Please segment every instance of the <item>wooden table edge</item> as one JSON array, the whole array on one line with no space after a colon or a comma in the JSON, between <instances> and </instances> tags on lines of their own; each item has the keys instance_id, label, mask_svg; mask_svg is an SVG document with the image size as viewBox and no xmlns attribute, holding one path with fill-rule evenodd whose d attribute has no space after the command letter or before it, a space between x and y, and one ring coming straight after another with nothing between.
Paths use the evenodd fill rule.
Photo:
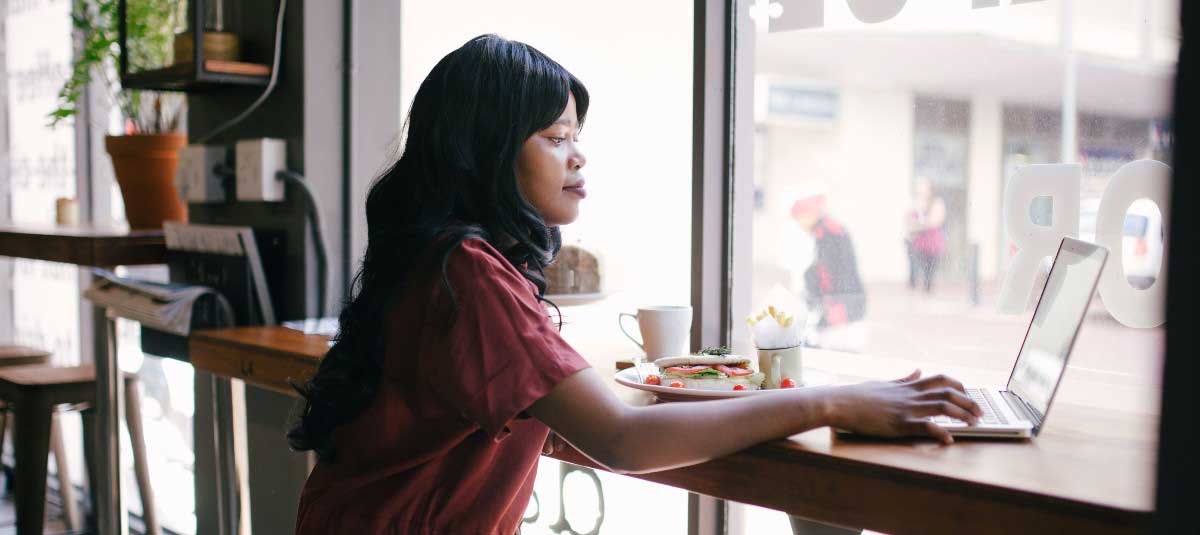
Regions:
<instances>
[{"instance_id":1,"label":"wooden table edge","mask_svg":"<svg viewBox=\"0 0 1200 535\"><path fill-rule=\"evenodd\" d=\"M189 345L198 342L220 345L303 362L312 362L315 366L324 355L325 351L319 353L300 353L271 346L231 338L224 335L232 330L243 329L242 327L231 327L233 328L205 329L192 332L189 336ZM328 348L328 337L291 330L296 336L311 340L312 339L320 339L323 347ZM248 330L260 327L244 327ZM279 329L288 329L283 326Z\"/></svg>"},{"instance_id":2,"label":"wooden table edge","mask_svg":"<svg viewBox=\"0 0 1200 535\"><path fill-rule=\"evenodd\" d=\"M122 229L94 229L98 234L88 235L86 227L50 228L24 228L8 226L0 228L0 256L53 262L92 267L109 267L121 265L151 265L166 263L165 234L161 231L126 231ZM66 245L66 249L45 245L51 241ZM99 234L111 230L113 234Z\"/></svg>"},{"instance_id":3,"label":"wooden table edge","mask_svg":"<svg viewBox=\"0 0 1200 535\"><path fill-rule=\"evenodd\" d=\"M893 535L908 533L960 533L967 530L979 534L1019 532L1033 525L1042 526L1049 532L1073 532L1125 534L1142 533L1152 524L1152 511L1135 511L988 484L952 479L949 486L944 477L812 453L802 458L779 459L781 441L770 441L712 461L672 470L626 476L731 501L746 503L836 525L884 531ZM804 497L785 496L778 485L755 485L753 481L738 482L730 466L763 462L786 461L791 468L816 476L809 480L796 482L796 492ZM563 451L544 456L577 465L608 471L569 446ZM858 496L873 494L887 496L888 501L861 508L852 503ZM832 490L846 483L849 478L862 494ZM743 474L785 476L777 472L758 470ZM901 520L905 514L923 516L915 521ZM971 485L971 493L964 493L956 484ZM717 477L706 476L712 472L719 472ZM774 489L764 493L761 488Z\"/></svg>"}]
</instances>

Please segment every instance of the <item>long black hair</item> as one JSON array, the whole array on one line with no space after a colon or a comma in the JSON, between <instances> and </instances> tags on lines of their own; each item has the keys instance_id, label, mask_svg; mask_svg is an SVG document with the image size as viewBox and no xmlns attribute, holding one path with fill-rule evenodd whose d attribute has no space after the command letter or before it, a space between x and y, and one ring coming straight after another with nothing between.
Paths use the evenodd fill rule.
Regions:
<instances>
[{"instance_id":1,"label":"long black hair","mask_svg":"<svg viewBox=\"0 0 1200 535\"><path fill-rule=\"evenodd\" d=\"M419 271L440 269L440 281L453 302L453 292L444 270L449 255L465 238L484 238L538 288L539 300L547 287L542 272L562 244L557 229L549 227L519 190L516 178L516 159L526 139L555 122L573 95L581 124L588 108L588 94L581 82L555 61L529 45L488 34L476 37L441 59L418 88L409 114L401 157L372 185L366 201L368 242L353 294L341 311L339 334L312 378L296 388L305 401L296 423L287 436L293 450L314 450L321 459L330 460L335 454L331 436L336 427L351 420L367 408L376 393L382 368L384 309L391 300L404 292Z\"/></svg>"}]
</instances>

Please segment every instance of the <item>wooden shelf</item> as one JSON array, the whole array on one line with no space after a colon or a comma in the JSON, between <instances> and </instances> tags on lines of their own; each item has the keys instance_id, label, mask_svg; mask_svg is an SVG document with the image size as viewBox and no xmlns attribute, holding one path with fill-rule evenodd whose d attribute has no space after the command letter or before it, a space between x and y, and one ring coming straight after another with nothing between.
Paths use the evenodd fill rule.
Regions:
<instances>
[{"instance_id":1,"label":"wooden shelf","mask_svg":"<svg viewBox=\"0 0 1200 535\"><path fill-rule=\"evenodd\" d=\"M269 65L253 63L214 60L205 60L203 69L197 72L193 63L181 63L158 69L127 73L122 80L122 87L129 89L194 92L209 90L221 86L265 86L270 81L271 69Z\"/></svg>"}]
</instances>

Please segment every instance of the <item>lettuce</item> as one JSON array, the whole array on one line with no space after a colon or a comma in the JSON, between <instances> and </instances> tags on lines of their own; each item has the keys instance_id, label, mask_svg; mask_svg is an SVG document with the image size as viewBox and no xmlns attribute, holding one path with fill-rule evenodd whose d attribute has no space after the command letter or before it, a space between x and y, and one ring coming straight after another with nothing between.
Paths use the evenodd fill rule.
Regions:
<instances>
[{"instance_id":1,"label":"lettuce","mask_svg":"<svg viewBox=\"0 0 1200 535\"><path fill-rule=\"evenodd\" d=\"M723 373L713 368L709 368L696 373L682 374L670 372L664 374L664 376L690 378L723 378L728 377Z\"/></svg>"}]
</instances>

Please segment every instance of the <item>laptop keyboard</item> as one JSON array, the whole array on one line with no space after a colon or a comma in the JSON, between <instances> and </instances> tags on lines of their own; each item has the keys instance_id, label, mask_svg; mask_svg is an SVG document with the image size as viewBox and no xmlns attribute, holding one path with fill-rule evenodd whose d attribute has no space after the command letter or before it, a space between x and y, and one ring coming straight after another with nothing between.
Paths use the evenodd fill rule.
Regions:
<instances>
[{"instance_id":1,"label":"laptop keyboard","mask_svg":"<svg viewBox=\"0 0 1200 535\"><path fill-rule=\"evenodd\" d=\"M1002 412L998 409L989 390L985 390L976 388L965 389L968 396L979 405L984 414L979 420L979 424L996 425L1006 425L1009 423ZM951 417L943 415L929 418L935 423L942 424L964 425L966 422Z\"/></svg>"}]
</instances>

